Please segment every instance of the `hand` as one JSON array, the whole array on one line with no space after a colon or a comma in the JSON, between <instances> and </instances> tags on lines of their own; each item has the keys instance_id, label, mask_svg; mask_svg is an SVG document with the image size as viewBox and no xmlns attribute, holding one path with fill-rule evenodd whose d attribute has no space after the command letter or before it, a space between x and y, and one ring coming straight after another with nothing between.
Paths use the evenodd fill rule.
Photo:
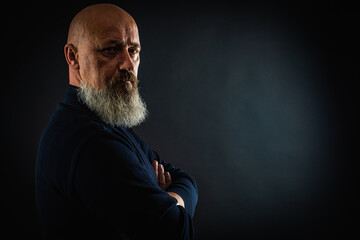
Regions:
<instances>
[{"instance_id":1,"label":"hand","mask_svg":"<svg viewBox=\"0 0 360 240\"><path fill-rule=\"evenodd\" d=\"M159 185L162 190L166 190L171 184L171 177L169 172L165 172L164 169L163 165L158 163L158 161L154 160L152 163L152 165L156 174L157 180L158 185Z\"/></svg>"},{"instance_id":2,"label":"hand","mask_svg":"<svg viewBox=\"0 0 360 240\"><path fill-rule=\"evenodd\" d=\"M152 163L152 165L156 174L158 184L162 190L166 190L171 184L171 176L169 172L165 172L164 169L163 165L158 163L158 161L154 160ZM177 205L179 205L185 208L185 204L181 196L174 192L168 192L169 195L177 200Z\"/></svg>"},{"instance_id":3,"label":"hand","mask_svg":"<svg viewBox=\"0 0 360 240\"><path fill-rule=\"evenodd\" d=\"M176 204L182 206L184 208L185 208L185 204L182 198L181 197L181 196L174 192L168 192L169 195L177 200L178 203Z\"/></svg>"},{"instance_id":4,"label":"hand","mask_svg":"<svg viewBox=\"0 0 360 240\"><path fill-rule=\"evenodd\" d=\"M120 235L120 239L123 240L130 240L125 234L121 233Z\"/></svg>"}]
</instances>

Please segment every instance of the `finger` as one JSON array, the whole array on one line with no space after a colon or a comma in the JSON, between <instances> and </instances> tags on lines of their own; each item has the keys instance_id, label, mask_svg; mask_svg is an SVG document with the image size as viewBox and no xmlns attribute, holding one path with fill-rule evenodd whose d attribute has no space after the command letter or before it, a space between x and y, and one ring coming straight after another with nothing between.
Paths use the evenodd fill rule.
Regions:
<instances>
[{"instance_id":1,"label":"finger","mask_svg":"<svg viewBox=\"0 0 360 240\"><path fill-rule=\"evenodd\" d=\"M158 173L159 185L161 189L165 190L166 188L165 177L164 172L164 168L162 164L159 164Z\"/></svg>"},{"instance_id":2,"label":"finger","mask_svg":"<svg viewBox=\"0 0 360 240\"><path fill-rule=\"evenodd\" d=\"M163 175L165 175L166 189L170 186L172 181L171 180L171 176L169 172L165 172L165 174Z\"/></svg>"},{"instance_id":3,"label":"finger","mask_svg":"<svg viewBox=\"0 0 360 240\"><path fill-rule=\"evenodd\" d=\"M155 159L152 163L152 165L154 169L156 176L157 182L158 180L158 163Z\"/></svg>"}]
</instances>

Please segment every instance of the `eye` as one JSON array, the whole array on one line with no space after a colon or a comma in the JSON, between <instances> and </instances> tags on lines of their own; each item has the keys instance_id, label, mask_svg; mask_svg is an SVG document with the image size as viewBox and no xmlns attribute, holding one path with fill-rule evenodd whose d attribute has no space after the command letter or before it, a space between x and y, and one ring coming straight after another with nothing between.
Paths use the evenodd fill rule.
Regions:
<instances>
[{"instance_id":1,"label":"eye","mask_svg":"<svg viewBox=\"0 0 360 240\"><path fill-rule=\"evenodd\" d=\"M101 51L104 55L111 56L115 55L117 53L118 49L117 47L107 47L102 49L101 50Z\"/></svg>"},{"instance_id":2,"label":"eye","mask_svg":"<svg viewBox=\"0 0 360 240\"><path fill-rule=\"evenodd\" d=\"M131 55L134 55L139 53L140 51L140 49L138 48L129 48L129 50L128 50Z\"/></svg>"}]
</instances>

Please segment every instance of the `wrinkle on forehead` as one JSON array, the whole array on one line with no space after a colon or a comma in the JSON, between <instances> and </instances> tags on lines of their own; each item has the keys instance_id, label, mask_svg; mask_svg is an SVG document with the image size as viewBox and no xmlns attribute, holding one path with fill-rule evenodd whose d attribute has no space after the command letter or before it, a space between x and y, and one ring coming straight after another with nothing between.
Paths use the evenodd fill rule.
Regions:
<instances>
[{"instance_id":1,"label":"wrinkle on forehead","mask_svg":"<svg viewBox=\"0 0 360 240\"><path fill-rule=\"evenodd\" d=\"M121 27L106 27L99 29L98 33L94 36L93 42L94 44L99 46L103 44L110 43L121 43L129 45L135 45L140 46L139 36L138 33L137 28L134 29L134 27L128 28L120 26Z\"/></svg>"},{"instance_id":2,"label":"wrinkle on forehead","mask_svg":"<svg viewBox=\"0 0 360 240\"><path fill-rule=\"evenodd\" d=\"M101 26L98 30L97 36L100 38L109 38L118 36L119 37L130 36L134 37L138 37L138 31L136 26L125 25L123 24L118 24L118 26L102 27Z\"/></svg>"}]
</instances>

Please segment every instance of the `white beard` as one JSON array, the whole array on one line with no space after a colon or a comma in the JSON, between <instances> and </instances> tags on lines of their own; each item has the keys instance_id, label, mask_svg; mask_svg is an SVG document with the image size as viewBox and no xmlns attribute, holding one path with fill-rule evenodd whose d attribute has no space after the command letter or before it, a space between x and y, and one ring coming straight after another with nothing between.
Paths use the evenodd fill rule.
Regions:
<instances>
[{"instance_id":1,"label":"white beard","mask_svg":"<svg viewBox=\"0 0 360 240\"><path fill-rule=\"evenodd\" d=\"M136 126L142 123L146 118L148 114L145 103L140 96L137 88L132 94L127 96L123 96L115 90L107 88L99 90L94 88L88 83L81 82L80 87L77 93L79 100L86 104L89 109L95 113L106 123L112 126L118 127L123 126L129 128Z\"/></svg>"}]
</instances>

